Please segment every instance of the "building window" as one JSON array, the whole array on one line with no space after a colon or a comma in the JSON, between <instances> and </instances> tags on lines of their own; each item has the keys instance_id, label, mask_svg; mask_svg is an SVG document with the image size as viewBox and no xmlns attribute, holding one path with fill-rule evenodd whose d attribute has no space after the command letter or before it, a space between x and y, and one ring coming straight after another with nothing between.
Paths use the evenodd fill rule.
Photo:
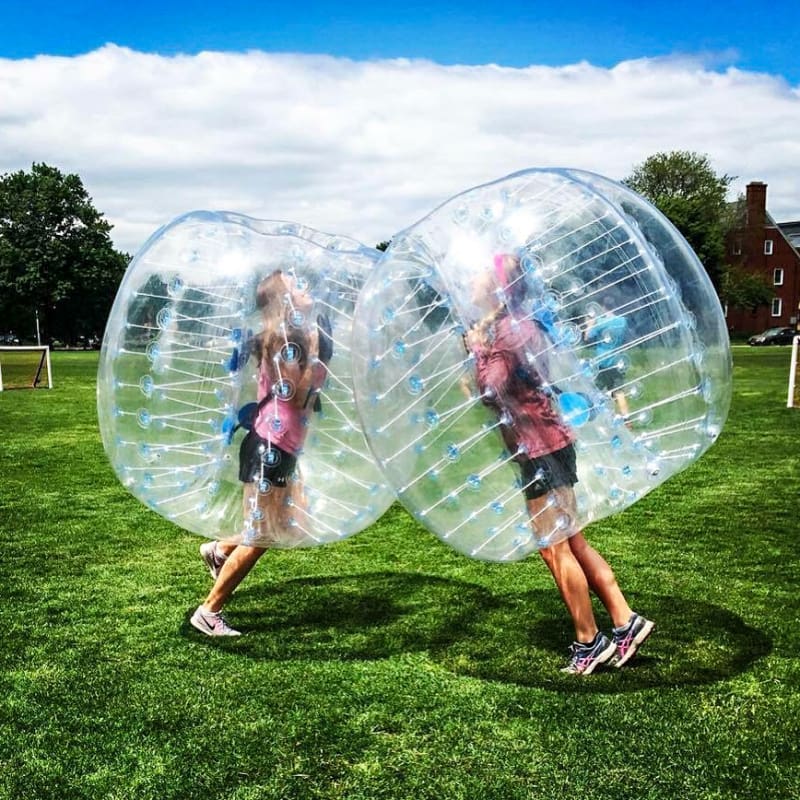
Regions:
<instances>
[{"instance_id":1,"label":"building window","mask_svg":"<svg viewBox=\"0 0 800 800\"><path fill-rule=\"evenodd\" d=\"M771 315L773 317L780 317L782 312L782 298L773 298L772 302Z\"/></svg>"},{"instance_id":2,"label":"building window","mask_svg":"<svg viewBox=\"0 0 800 800\"><path fill-rule=\"evenodd\" d=\"M741 240L736 239L732 246L732 255L742 255L742 245Z\"/></svg>"},{"instance_id":3,"label":"building window","mask_svg":"<svg viewBox=\"0 0 800 800\"><path fill-rule=\"evenodd\" d=\"M784 272L783 268L775 268L773 272L774 282L774 286L782 286L784 282Z\"/></svg>"},{"instance_id":4,"label":"building window","mask_svg":"<svg viewBox=\"0 0 800 800\"><path fill-rule=\"evenodd\" d=\"M764 243L764 255L773 255L773 240L767 239Z\"/></svg>"}]
</instances>

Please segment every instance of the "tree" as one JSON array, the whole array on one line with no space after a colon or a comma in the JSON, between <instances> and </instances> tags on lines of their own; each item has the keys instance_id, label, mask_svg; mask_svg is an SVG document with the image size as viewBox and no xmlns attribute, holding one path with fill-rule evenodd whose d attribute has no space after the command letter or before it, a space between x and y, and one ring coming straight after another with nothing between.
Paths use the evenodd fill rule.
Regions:
<instances>
[{"instance_id":1,"label":"tree","mask_svg":"<svg viewBox=\"0 0 800 800\"><path fill-rule=\"evenodd\" d=\"M704 266L717 291L721 291L726 271L725 256L725 240L732 220L726 199L729 187L736 176L717 175L710 164L708 156L688 151L673 151L652 155L635 168L630 176L623 181L626 185L649 200L674 224L687 240Z\"/></svg>"},{"instance_id":2,"label":"tree","mask_svg":"<svg viewBox=\"0 0 800 800\"><path fill-rule=\"evenodd\" d=\"M32 336L34 315L38 313L43 337L75 341L79 334L101 333L129 257L115 250L109 235L112 226L94 206L79 177L74 174L64 174L54 167L34 163L30 172L21 171L0 175L0 317L19 334Z\"/></svg>"},{"instance_id":3,"label":"tree","mask_svg":"<svg viewBox=\"0 0 800 800\"><path fill-rule=\"evenodd\" d=\"M774 295L774 291L763 276L751 273L739 266L730 266L723 277L722 290L722 296L730 306L754 311L759 307L770 303Z\"/></svg>"}]
</instances>

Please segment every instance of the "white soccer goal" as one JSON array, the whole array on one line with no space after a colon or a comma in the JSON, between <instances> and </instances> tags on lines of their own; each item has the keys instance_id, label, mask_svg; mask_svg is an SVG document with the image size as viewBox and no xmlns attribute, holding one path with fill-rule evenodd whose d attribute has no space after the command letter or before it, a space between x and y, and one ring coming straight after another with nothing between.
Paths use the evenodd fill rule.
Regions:
<instances>
[{"instance_id":1,"label":"white soccer goal","mask_svg":"<svg viewBox=\"0 0 800 800\"><path fill-rule=\"evenodd\" d=\"M795 336L792 343L791 358L787 403L787 408L800 406L800 392L797 385L798 371L798 358L800 355L800 336Z\"/></svg>"},{"instance_id":2,"label":"white soccer goal","mask_svg":"<svg viewBox=\"0 0 800 800\"><path fill-rule=\"evenodd\" d=\"M52 378L49 346L0 346L0 391L19 388L52 388Z\"/></svg>"}]
</instances>

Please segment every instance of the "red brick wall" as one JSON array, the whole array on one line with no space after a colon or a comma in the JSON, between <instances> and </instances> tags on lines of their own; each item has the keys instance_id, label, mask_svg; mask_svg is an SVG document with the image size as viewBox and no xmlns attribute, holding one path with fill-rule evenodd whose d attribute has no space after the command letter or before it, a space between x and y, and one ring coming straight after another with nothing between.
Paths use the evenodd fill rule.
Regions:
<instances>
[{"instance_id":1,"label":"red brick wall","mask_svg":"<svg viewBox=\"0 0 800 800\"><path fill-rule=\"evenodd\" d=\"M747 186L745 228L733 233L727 243L729 261L763 277L775 297L781 300L780 316L772 316L772 308L762 306L755 312L742 309L728 309L727 319L731 333L742 334L756 333L770 327L795 325L798 315L798 303L800 299L800 257L767 215L766 208L766 183L754 182ZM774 271L778 268L783 269L783 285L774 285ZM765 253L765 242L772 240L772 254ZM740 246L741 254L734 253Z\"/></svg>"}]
</instances>

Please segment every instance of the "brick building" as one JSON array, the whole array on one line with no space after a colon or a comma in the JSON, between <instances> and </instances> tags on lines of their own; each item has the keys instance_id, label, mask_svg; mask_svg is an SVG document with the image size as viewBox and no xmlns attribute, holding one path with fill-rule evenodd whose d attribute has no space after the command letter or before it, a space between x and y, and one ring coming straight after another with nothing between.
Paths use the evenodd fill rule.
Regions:
<instances>
[{"instance_id":1,"label":"brick building","mask_svg":"<svg viewBox=\"0 0 800 800\"><path fill-rule=\"evenodd\" d=\"M798 327L798 316L800 312L800 221L781 223L775 222L766 208L767 184L755 181L746 186L745 216L742 227L734 231L727 242L729 262L762 277L773 291L773 297L770 306L761 306L755 311L737 308L726 308L726 315L730 331L737 334L760 332L770 327L787 326Z\"/></svg>"}]
</instances>

